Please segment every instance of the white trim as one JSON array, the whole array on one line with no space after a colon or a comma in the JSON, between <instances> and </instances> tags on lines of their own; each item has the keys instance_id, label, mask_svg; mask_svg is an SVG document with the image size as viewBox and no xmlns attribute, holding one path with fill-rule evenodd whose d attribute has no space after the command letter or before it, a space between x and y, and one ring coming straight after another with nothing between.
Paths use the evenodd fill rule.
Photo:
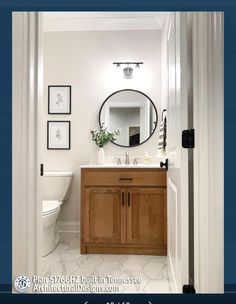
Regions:
<instances>
[{"instance_id":1,"label":"white trim","mask_svg":"<svg viewBox=\"0 0 236 304\"><path fill-rule=\"evenodd\" d=\"M187 62L188 55L187 50L187 13L176 13L173 15L168 32L167 56L168 72L173 78L168 77L167 88L170 93L167 97L172 99L167 101L167 114L169 121L172 119L172 127L166 129L169 135L167 142L167 156L170 164L167 176L168 221L168 253L170 253L170 259L168 264L169 268L169 273L172 273L173 282L170 283L172 292L182 293L183 286L189 283L189 250L188 241L189 237L188 224L188 218L189 214L188 210L189 202L188 179L188 150L182 149L180 145L181 141L181 132L188 127L188 84L187 77L189 68ZM176 196L176 200L173 197L171 189L173 189ZM176 120L176 127L174 128L173 120Z\"/></svg>"},{"instance_id":2,"label":"white trim","mask_svg":"<svg viewBox=\"0 0 236 304\"><path fill-rule=\"evenodd\" d=\"M180 161L181 171L180 169L181 190L180 197L177 202L181 204L180 212L180 220L179 218L180 225L179 229L180 240L180 244L177 244L179 247L178 251L181 253L181 263L179 269L181 273L179 282L181 282L181 290L177 290L182 293L182 289L183 285L187 284L189 279L189 245L188 247L189 239L189 229L188 225L189 215L189 190L188 186L189 168L189 158L187 149L181 149L180 156L181 157ZM181 130L184 130L188 125L188 120L189 116L188 111L188 90L189 86L188 79L188 73L190 72L190 68L188 64L188 59L189 55L188 52L187 29L187 13L183 12L175 14L179 15L179 26L180 28L179 33L180 37L176 40L180 42L180 46L177 45L177 51L179 47L179 49L176 53L176 58L177 68L179 64L180 71L178 71L179 75L176 81L177 89L179 82L181 88L177 90L177 103L181 105L181 109L182 113L180 114L181 122ZM181 144L181 133L179 139ZM184 237L188 242L184 241Z\"/></svg>"},{"instance_id":3,"label":"white trim","mask_svg":"<svg viewBox=\"0 0 236 304\"><path fill-rule=\"evenodd\" d=\"M219 12L214 12L210 13L193 13L193 96L195 139L194 160L194 224L195 288L197 293L219 293L224 291L224 184L224 115L224 102L223 47L223 13Z\"/></svg>"},{"instance_id":4,"label":"white trim","mask_svg":"<svg viewBox=\"0 0 236 304\"><path fill-rule=\"evenodd\" d=\"M179 293L180 291L178 287L177 280L175 273L177 266L177 261L175 261L175 265L173 265L173 261L171 255L170 249L171 245L170 230L170 220L171 218L170 213L172 208L172 213L173 211L173 205L170 206L170 202L169 198L170 192L171 191L174 193L175 197L175 208L174 221L173 226L175 222L174 231L175 229L174 238L174 247L175 247L174 251L177 255L177 248L178 244L177 242L178 230L177 219L178 221L177 214L177 202L178 198L177 193L178 193L178 189L176 185L173 180L169 177L168 180L168 186L167 201L168 199L167 207L167 215L168 229L167 254L167 269L169 276L170 290L175 293ZM173 247L173 242L172 245Z\"/></svg>"},{"instance_id":5,"label":"white trim","mask_svg":"<svg viewBox=\"0 0 236 304\"><path fill-rule=\"evenodd\" d=\"M42 120L41 115L42 117L43 97L43 17L42 13L37 13L37 23L36 27L37 37L36 43L37 51L37 61L38 65L37 76L37 91L38 95L37 96L38 100L36 109L37 113L37 126L36 125L37 131L37 147L34 148L37 149L38 157L35 170L37 171L37 216L37 232L38 244L37 257L37 274L42 276L42 241L41 243L42 237L42 199L43 201L42 194L42 178L40 175L40 164L42 163L41 156L42 154L40 149L42 148L42 135L41 128L38 127L39 124Z\"/></svg>"},{"instance_id":6,"label":"white trim","mask_svg":"<svg viewBox=\"0 0 236 304\"><path fill-rule=\"evenodd\" d=\"M118 30L161 30L165 16L165 12L44 12L44 32L75 31L95 31Z\"/></svg>"},{"instance_id":7,"label":"white trim","mask_svg":"<svg viewBox=\"0 0 236 304\"><path fill-rule=\"evenodd\" d=\"M168 251L167 258L167 271L169 280L170 288L171 293L178 293L178 292L177 289L178 291L176 280L174 273L173 265L171 259L169 252Z\"/></svg>"},{"instance_id":8,"label":"white trim","mask_svg":"<svg viewBox=\"0 0 236 304\"><path fill-rule=\"evenodd\" d=\"M37 128L38 114L38 63L38 36L39 22L38 13L13 12L13 79L13 125L12 130L13 144L13 165L12 169L13 181L12 193L13 197L12 220L13 224L13 257L12 261L13 265L13 278L21 274L25 274L31 276L40 271L39 254L41 252L40 241L41 237L40 233L41 213L41 206L38 202L38 184L37 182L39 174L38 157L38 132Z\"/></svg>"},{"instance_id":9,"label":"white trim","mask_svg":"<svg viewBox=\"0 0 236 304\"><path fill-rule=\"evenodd\" d=\"M80 223L77 221L58 221L57 226L58 232L65 233L79 233L80 231Z\"/></svg>"}]
</instances>

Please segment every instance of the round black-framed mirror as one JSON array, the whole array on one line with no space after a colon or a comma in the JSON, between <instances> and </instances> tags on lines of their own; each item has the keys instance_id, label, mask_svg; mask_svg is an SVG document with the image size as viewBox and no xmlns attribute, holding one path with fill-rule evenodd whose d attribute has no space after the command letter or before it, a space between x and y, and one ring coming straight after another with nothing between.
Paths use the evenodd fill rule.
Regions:
<instances>
[{"instance_id":1,"label":"round black-framed mirror","mask_svg":"<svg viewBox=\"0 0 236 304\"><path fill-rule=\"evenodd\" d=\"M99 115L99 123L101 127L102 123L108 130L113 131L119 129L121 133L113 143L116 145L123 147L133 147L138 146L146 142L154 133L156 129L158 120L158 114L155 105L149 96L140 91L132 89L125 89L116 91L107 97L100 108Z\"/></svg>"}]
</instances>

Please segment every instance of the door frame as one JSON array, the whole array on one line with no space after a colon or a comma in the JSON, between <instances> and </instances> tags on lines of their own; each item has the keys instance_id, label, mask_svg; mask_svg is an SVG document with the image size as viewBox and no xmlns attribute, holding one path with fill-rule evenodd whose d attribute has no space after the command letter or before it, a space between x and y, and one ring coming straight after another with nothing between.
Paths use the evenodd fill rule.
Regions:
<instances>
[{"instance_id":1,"label":"door frame","mask_svg":"<svg viewBox=\"0 0 236 304\"><path fill-rule=\"evenodd\" d=\"M37 124L40 119L42 100L43 79L42 66L42 25L41 14L36 12L12 12L12 44L13 48L12 57L12 83L12 107L13 111L12 120L12 145L13 149L12 164L12 229L13 233L12 244L12 275L13 279L20 275L26 275L31 276L36 274L41 275L42 262L41 255L42 208L40 189L40 159L39 157L40 129Z\"/></svg>"},{"instance_id":2,"label":"door frame","mask_svg":"<svg viewBox=\"0 0 236 304\"><path fill-rule=\"evenodd\" d=\"M223 292L224 276L223 270L224 264L224 188L223 184L224 178L224 133L223 63L222 59L223 49L223 13L199 13L193 13L193 81L194 117L194 125L196 133L196 146L194 153L195 182L194 187L194 207L195 211L194 224L195 284L196 292ZM13 27L13 164L12 170L13 178L12 192L13 196L13 210L12 214L13 230L13 277L22 274L41 274L41 232L42 228L40 186L40 171L39 167L40 161L38 150L40 135L37 125L39 120L42 101L42 28L40 13L32 12L18 12L13 14L14 18ZM217 233L217 240L211 237ZM19 45L16 51L14 45ZM207 149L201 149L204 145Z\"/></svg>"},{"instance_id":3,"label":"door frame","mask_svg":"<svg viewBox=\"0 0 236 304\"><path fill-rule=\"evenodd\" d=\"M198 13L193 13L193 104L195 136L194 160L194 258L195 288L198 293L224 293L224 16L223 12L200 12Z\"/></svg>"}]
</instances>

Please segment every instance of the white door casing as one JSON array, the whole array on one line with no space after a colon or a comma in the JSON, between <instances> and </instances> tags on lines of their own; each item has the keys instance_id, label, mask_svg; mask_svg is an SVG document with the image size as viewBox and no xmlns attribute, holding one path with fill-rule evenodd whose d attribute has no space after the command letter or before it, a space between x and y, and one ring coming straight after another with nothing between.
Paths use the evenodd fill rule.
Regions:
<instances>
[{"instance_id":1,"label":"white door casing","mask_svg":"<svg viewBox=\"0 0 236 304\"><path fill-rule=\"evenodd\" d=\"M193 13L193 85L194 125L195 131L194 170L194 256L195 288L197 293L224 293L224 16L223 12L200 12L198 13Z\"/></svg>"},{"instance_id":2,"label":"white door casing","mask_svg":"<svg viewBox=\"0 0 236 304\"><path fill-rule=\"evenodd\" d=\"M187 73L187 17L186 13L173 13L171 18L167 43L168 75L168 91L167 114L168 127L167 132L167 157L169 161L169 169L167 172L167 194L168 250L168 270L170 278L170 286L172 292L181 293L183 285L188 284L188 277L189 273L188 260L188 202L188 150L181 147L181 142L182 130L187 129L188 125L188 94Z\"/></svg>"},{"instance_id":3,"label":"white door casing","mask_svg":"<svg viewBox=\"0 0 236 304\"><path fill-rule=\"evenodd\" d=\"M38 145L40 137L40 130L37 125L38 123L39 107L38 106L41 92L39 81L42 74L39 53L39 49L41 30L41 23L39 14L31 12L13 12L13 51L12 55L13 61L13 103L12 107L13 111L12 142L13 148L12 171L13 179L12 192L13 196L12 203L12 222L13 238L12 245L13 249L12 262L13 266L12 273L13 278L22 274L30 276L34 274L40 274L41 250L41 219L42 209L39 190L39 161Z\"/></svg>"}]
</instances>

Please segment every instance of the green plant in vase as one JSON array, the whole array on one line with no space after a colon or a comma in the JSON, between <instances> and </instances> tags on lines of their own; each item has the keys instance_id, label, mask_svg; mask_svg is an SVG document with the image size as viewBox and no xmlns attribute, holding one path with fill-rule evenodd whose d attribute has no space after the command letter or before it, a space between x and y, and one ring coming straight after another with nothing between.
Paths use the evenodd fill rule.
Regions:
<instances>
[{"instance_id":1,"label":"green plant in vase","mask_svg":"<svg viewBox=\"0 0 236 304\"><path fill-rule=\"evenodd\" d=\"M99 130L95 129L95 130L90 131L92 138L93 141L95 141L96 145L100 148L98 154L98 164L104 164L105 156L103 147L110 142L112 142L116 140L117 139L116 136L119 136L120 132L120 130L119 129L112 131L108 131L108 128L103 125L105 124L102 124Z\"/></svg>"}]
</instances>

